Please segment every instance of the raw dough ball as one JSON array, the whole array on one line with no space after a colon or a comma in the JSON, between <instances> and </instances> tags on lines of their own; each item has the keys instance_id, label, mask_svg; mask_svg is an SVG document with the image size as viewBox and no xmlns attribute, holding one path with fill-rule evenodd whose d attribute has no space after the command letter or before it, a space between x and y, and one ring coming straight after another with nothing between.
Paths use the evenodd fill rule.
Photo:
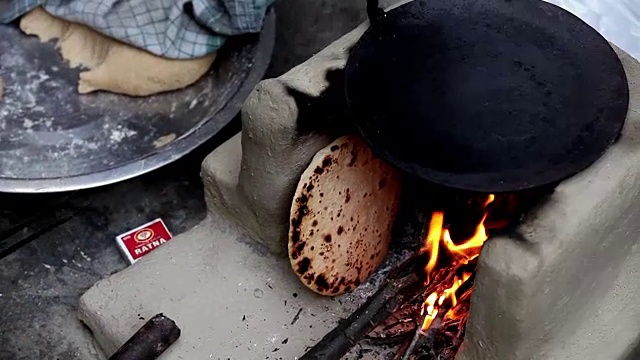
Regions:
<instances>
[{"instance_id":1,"label":"raw dough ball","mask_svg":"<svg viewBox=\"0 0 640 360\"><path fill-rule=\"evenodd\" d=\"M207 72L216 57L215 53L202 58L181 60L163 58L105 36L85 26L60 19L49 14L41 8L36 8L21 18L20 27L25 34L38 36L42 42L58 39L59 50L64 59L68 61L71 67L83 66L91 70L81 72L78 87L79 94L102 90L134 96L145 96L178 89L191 85Z\"/></svg>"},{"instance_id":2,"label":"raw dough ball","mask_svg":"<svg viewBox=\"0 0 640 360\"><path fill-rule=\"evenodd\" d=\"M380 265L388 252L392 228L398 206L401 181L397 171L388 164L374 155L366 144L358 136L347 136L339 139L317 153L303 174L297 188L292 206L288 248L291 264L303 283L312 290L323 295L335 296L350 291L365 281Z\"/></svg>"}]
</instances>

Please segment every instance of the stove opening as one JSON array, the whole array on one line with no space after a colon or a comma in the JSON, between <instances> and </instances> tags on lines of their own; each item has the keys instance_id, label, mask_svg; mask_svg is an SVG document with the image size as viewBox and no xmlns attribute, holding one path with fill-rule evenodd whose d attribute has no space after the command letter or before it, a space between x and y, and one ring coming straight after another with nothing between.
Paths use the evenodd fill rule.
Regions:
<instances>
[{"instance_id":1,"label":"stove opening","mask_svg":"<svg viewBox=\"0 0 640 360\"><path fill-rule=\"evenodd\" d=\"M424 227L422 245L417 252L418 275L422 284L422 290L418 298L419 306L414 306L419 311L413 314L413 336L406 338L400 347L398 355L402 359L453 359L464 337L465 328L470 308L470 303L477 263L483 246L493 232L503 229L513 221L509 217L509 206L513 207L517 197L510 195L479 194L453 200L439 209L433 210Z\"/></svg>"},{"instance_id":2,"label":"stove opening","mask_svg":"<svg viewBox=\"0 0 640 360\"><path fill-rule=\"evenodd\" d=\"M358 310L327 335L300 359L374 358L394 360L454 360L464 339L465 329L470 312L474 281L478 263L483 247L494 235L517 233L517 227L525 213L551 193L554 187L546 187L512 193L484 194L447 190L422 189L421 193L410 192L404 196L404 214L399 216L396 226L403 229L412 228L409 242L394 244L408 256L397 261L386 271L381 285ZM360 357L363 353L376 355L372 357ZM348 352L347 357L341 357Z\"/></svg>"}]
</instances>

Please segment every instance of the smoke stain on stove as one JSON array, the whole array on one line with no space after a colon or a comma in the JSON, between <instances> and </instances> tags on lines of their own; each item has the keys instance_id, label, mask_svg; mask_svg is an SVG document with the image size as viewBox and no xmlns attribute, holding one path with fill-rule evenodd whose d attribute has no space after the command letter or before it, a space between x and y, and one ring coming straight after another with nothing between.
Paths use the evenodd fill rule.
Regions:
<instances>
[{"instance_id":1,"label":"smoke stain on stove","mask_svg":"<svg viewBox=\"0 0 640 360\"><path fill-rule=\"evenodd\" d=\"M336 69L327 72L325 78L328 84L324 91L318 96L313 96L303 93L296 89L285 85L288 93L294 100L298 109L297 130L298 134L321 133L328 133L332 135L340 135L349 131L351 126L348 120L348 116L347 103L344 94L344 69ZM332 147L331 151L336 151Z\"/></svg>"}]
</instances>

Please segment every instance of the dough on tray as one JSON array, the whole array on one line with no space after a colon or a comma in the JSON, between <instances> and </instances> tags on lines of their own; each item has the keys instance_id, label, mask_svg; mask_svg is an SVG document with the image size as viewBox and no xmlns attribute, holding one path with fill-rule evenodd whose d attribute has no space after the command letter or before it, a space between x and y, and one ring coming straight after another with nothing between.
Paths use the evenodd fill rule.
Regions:
<instances>
[{"instance_id":1,"label":"dough on tray","mask_svg":"<svg viewBox=\"0 0 640 360\"><path fill-rule=\"evenodd\" d=\"M82 94L100 90L134 96L145 96L183 88L195 82L207 72L216 57L215 53L196 59L169 59L160 57L121 42L101 34L83 25L66 21L51 15L41 8L36 8L21 18L20 27L25 34L38 36L43 43L58 38L58 48L63 58L68 61L71 67L81 66L90 69L81 73L77 91Z\"/></svg>"}]
</instances>

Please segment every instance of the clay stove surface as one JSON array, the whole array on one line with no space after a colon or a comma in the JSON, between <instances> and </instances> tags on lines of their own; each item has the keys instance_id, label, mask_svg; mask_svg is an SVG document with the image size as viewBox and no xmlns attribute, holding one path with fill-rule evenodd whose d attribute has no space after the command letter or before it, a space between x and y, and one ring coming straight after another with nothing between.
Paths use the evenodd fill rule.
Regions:
<instances>
[{"instance_id":1,"label":"clay stove surface","mask_svg":"<svg viewBox=\"0 0 640 360\"><path fill-rule=\"evenodd\" d=\"M313 345L337 324L337 320L349 316L371 293L372 288L365 286L351 294L334 299L317 296L306 289L295 276L288 262L267 253L225 219L213 214L197 227L175 239L155 252L153 257L146 258L128 269L100 282L82 297L80 318L89 326L106 353L112 353L148 319L160 311L174 319L182 330L182 337L163 355L163 359L293 359L302 355L307 347Z\"/></svg>"}]
</instances>

